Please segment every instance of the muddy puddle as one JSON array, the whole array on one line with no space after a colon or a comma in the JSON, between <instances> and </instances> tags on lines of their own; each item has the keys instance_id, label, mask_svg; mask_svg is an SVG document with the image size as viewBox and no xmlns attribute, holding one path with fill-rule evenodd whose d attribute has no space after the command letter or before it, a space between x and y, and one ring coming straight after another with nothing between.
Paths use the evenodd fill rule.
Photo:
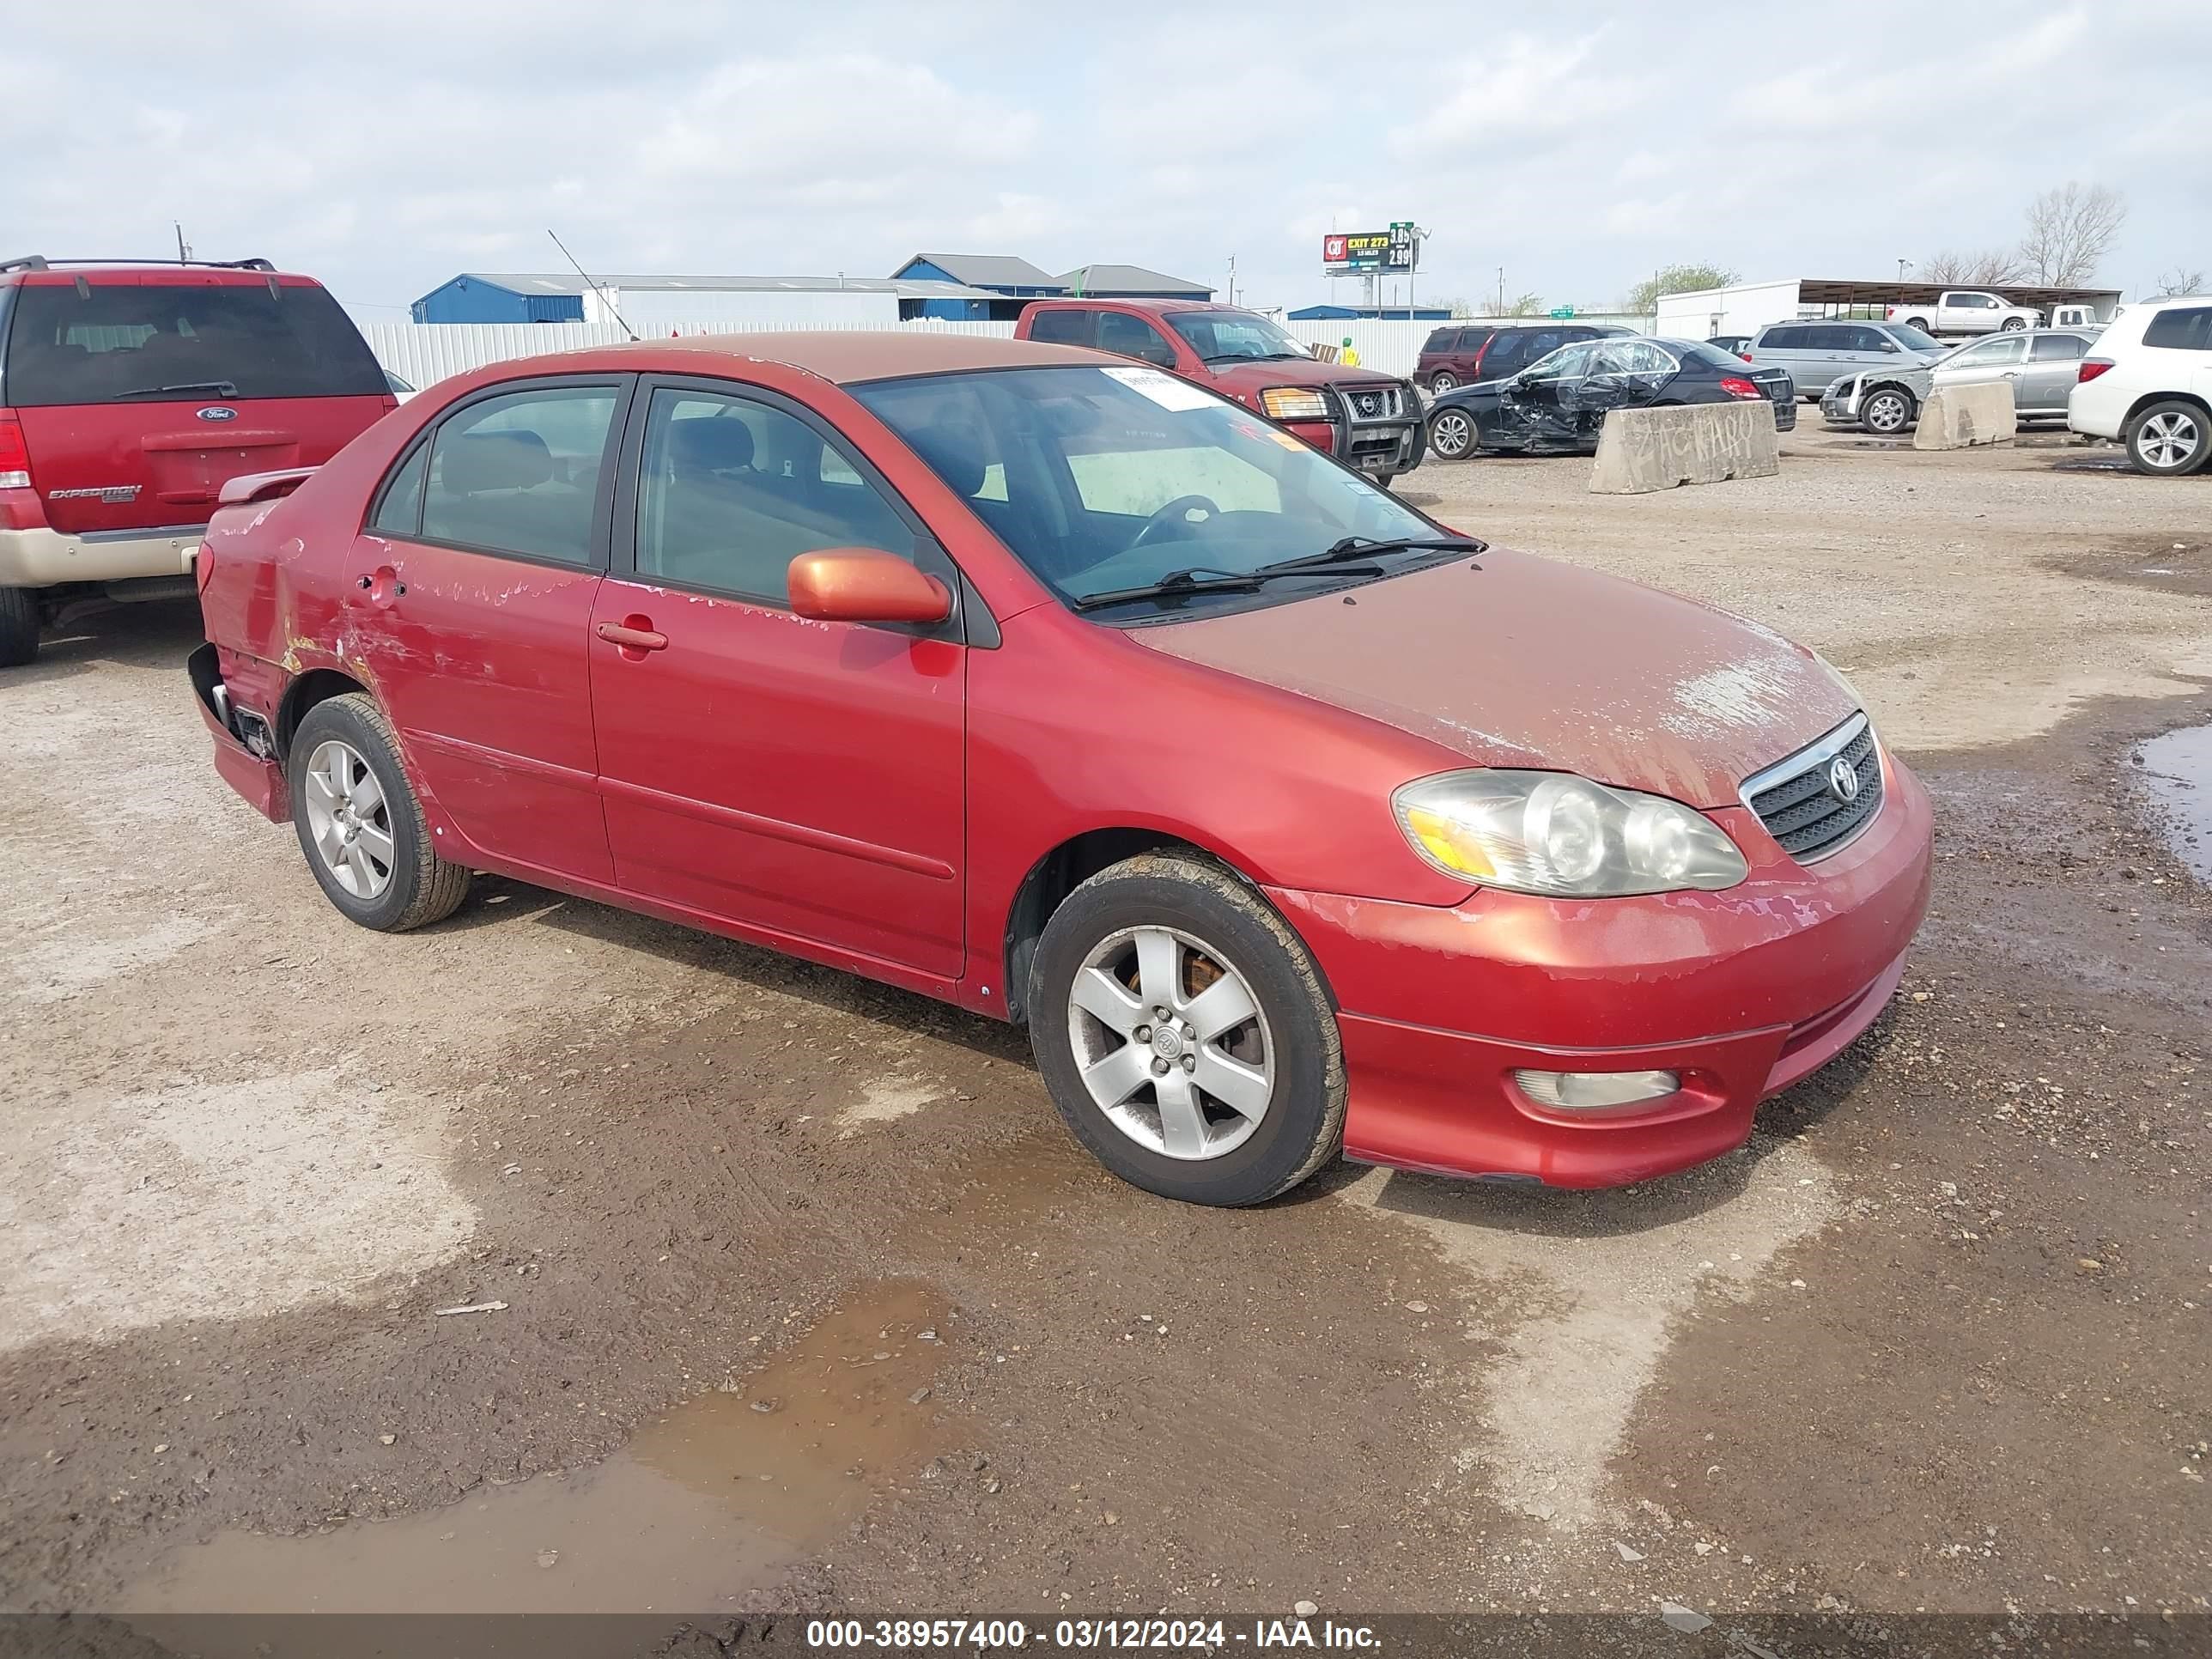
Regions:
<instances>
[{"instance_id":1,"label":"muddy puddle","mask_svg":"<svg viewBox=\"0 0 2212 1659\"><path fill-rule=\"evenodd\" d=\"M2154 801L2154 820L2171 848L2200 881L2212 886L2212 724L2170 732L2142 744L2140 774Z\"/></svg>"},{"instance_id":2,"label":"muddy puddle","mask_svg":"<svg viewBox=\"0 0 2212 1659\"><path fill-rule=\"evenodd\" d=\"M239 1653L270 1652L270 1625L194 1619L199 1613L507 1613L713 1614L836 1539L881 1487L912 1478L935 1449L936 1413L927 1394L957 1334L944 1297L926 1284L879 1285L833 1313L733 1393L712 1392L684 1405L593 1469L486 1490L447 1509L299 1538L234 1533L177 1552L125 1594L119 1606L142 1633L184 1652L228 1653L221 1632L235 1630ZM325 1628L316 1644L325 1652L337 1632Z\"/></svg>"}]
</instances>

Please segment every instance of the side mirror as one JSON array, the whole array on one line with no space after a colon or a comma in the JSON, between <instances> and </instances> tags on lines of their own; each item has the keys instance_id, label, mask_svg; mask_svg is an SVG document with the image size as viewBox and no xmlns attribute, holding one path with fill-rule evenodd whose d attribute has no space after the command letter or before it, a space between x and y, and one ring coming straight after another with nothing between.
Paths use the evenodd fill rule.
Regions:
<instances>
[{"instance_id":1,"label":"side mirror","mask_svg":"<svg viewBox=\"0 0 2212 1659\"><path fill-rule=\"evenodd\" d=\"M1886 353L1892 354L1900 353L1902 349L1896 342L1885 338L1882 343L1881 349Z\"/></svg>"},{"instance_id":2,"label":"side mirror","mask_svg":"<svg viewBox=\"0 0 2212 1659\"><path fill-rule=\"evenodd\" d=\"M787 576L793 611L808 619L857 623L933 623L944 621L951 612L951 595L945 585L907 560L878 549L840 548L801 554L791 562Z\"/></svg>"}]
</instances>

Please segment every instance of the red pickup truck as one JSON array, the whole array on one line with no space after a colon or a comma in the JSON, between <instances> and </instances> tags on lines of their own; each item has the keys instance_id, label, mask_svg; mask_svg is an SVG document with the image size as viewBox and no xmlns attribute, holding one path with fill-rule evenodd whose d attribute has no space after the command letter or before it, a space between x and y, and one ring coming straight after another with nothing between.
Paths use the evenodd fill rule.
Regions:
<instances>
[{"instance_id":1,"label":"red pickup truck","mask_svg":"<svg viewBox=\"0 0 2212 1659\"><path fill-rule=\"evenodd\" d=\"M1412 384L1371 370L1322 362L1269 318L1246 310L1197 301L1057 300L1033 301L1020 313L1015 337L1095 348L1137 359L1214 391L1267 416L1309 443L1384 483L1420 465L1425 442L1422 406Z\"/></svg>"}]
</instances>

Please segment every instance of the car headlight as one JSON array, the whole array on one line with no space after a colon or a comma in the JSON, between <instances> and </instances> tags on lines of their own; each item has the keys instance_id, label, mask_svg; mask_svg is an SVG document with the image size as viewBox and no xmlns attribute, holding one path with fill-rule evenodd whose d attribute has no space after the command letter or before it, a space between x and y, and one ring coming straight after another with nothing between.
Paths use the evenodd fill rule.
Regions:
<instances>
[{"instance_id":1,"label":"car headlight","mask_svg":"<svg viewBox=\"0 0 2212 1659\"><path fill-rule=\"evenodd\" d=\"M1402 831L1417 854L1443 872L1483 885L1549 896L1607 896L1733 887L1749 873L1744 856L1719 826L1700 813L1670 799L1607 787L1568 773L1480 769L1440 775L1405 784L1393 794L1393 807Z\"/></svg>"},{"instance_id":2,"label":"car headlight","mask_svg":"<svg viewBox=\"0 0 2212 1659\"><path fill-rule=\"evenodd\" d=\"M1329 418L1328 405L1320 391L1306 388L1270 387L1261 390L1261 399L1262 411L1273 419L1288 422L1324 422Z\"/></svg>"}]
</instances>

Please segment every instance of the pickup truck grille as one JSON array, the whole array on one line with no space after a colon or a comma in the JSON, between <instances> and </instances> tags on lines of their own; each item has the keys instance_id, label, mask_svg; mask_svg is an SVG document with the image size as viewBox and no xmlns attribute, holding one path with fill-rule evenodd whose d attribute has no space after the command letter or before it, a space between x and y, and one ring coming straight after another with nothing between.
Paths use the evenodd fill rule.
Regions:
<instances>
[{"instance_id":1,"label":"pickup truck grille","mask_svg":"<svg viewBox=\"0 0 2212 1659\"><path fill-rule=\"evenodd\" d=\"M1882 774L1874 732L1862 713L1820 740L1745 781L1742 799L1784 850L1801 863L1810 863L1841 849L1877 817L1883 798Z\"/></svg>"},{"instance_id":2,"label":"pickup truck grille","mask_svg":"<svg viewBox=\"0 0 2212 1659\"><path fill-rule=\"evenodd\" d=\"M1337 392L1353 422L1403 420L1408 410L1415 406L1410 389L1395 382L1374 382L1338 386Z\"/></svg>"}]
</instances>

